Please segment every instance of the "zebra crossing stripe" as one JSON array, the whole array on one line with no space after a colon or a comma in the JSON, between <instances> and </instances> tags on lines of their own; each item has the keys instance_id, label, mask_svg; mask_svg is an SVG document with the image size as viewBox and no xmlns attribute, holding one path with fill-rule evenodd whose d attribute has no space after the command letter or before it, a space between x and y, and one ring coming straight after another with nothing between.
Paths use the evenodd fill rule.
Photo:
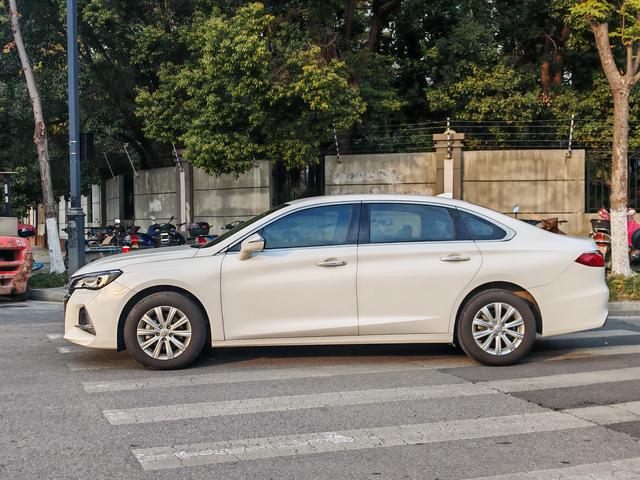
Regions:
<instances>
[{"instance_id":1,"label":"zebra crossing stripe","mask_svg":"<svg viewBox=\"0 0 640 480\"><path fill-rule=\"evenodd\" d=\"M504 393L512 393L536 390L541 390L559 388L565 388L606 383L640 380L640 367L625 368L617 369L553 375L514 379L480 382L480 384L495 389Z\"/></svg>"},{"instance_id":2,"label":"zebra crossing stripe","mask_svg":"<svg viewBox=\"0 0 640 480\"><path fill-rule=\"evenodd\" d=\"M275 397L267 397L225 401L143 407L119 410L106 410L102 413L111 425L137 424L234 415L289 411L304 409L354 405L374 404L378 403L472 396L497 394L497 390L470 383L455 383L457 384L429 385L410 387L331 392Z\"/></svg>"},{"instance_id":3,"label":"zebra crossing stripe","mask_svg":"<svg viewBox=\"0 0 640 480\"><path fill-rule=\"evenodd\" d=\"M337 365L317 367L283 368L235 371L230 369L222 370L215 373L177 376L165 375L154 378L93 382L83 382L84 390L88 393L110 392L193 386L251 382L308 378L325 378L334 376L349 375L406 372L418 371L427 369L450 368L476 364L465 357L449 358L444 361L435 361L428 365L418 362L399 362L383 364L371 364Z\"/></svg>"},{"instance_id":4,"label":"zebra crossing stripe","mask_svg":"<svg viewBox=\"0 0 640 480\"><path fill-rule=\"evenodd\" d=\"M640 457L626 459L586 464L574 466L558 468L491 476L479 477L470 480L584 480L589 479L596 480L618 480L640 478Z\"/></svg>"},{"instance_id":5,"label":"zebra crossing stripe","mask_svg":"<svg viewBox=\"0 0 640 480\"><path fill-rule=\"evenodd\" d=\"M385 427L300 434L195 444L178 446L145 448L132 450L133 454L145 470L153 470L251 460L334 452L424 444L556 431L589 427L593 425L584 420L558 412L544 412L527 414Z\"/></svg>"},{"instance_id":6,"label":"zebra crossing stripe","mask_svg":"<svg viewBox=\"0 0 640 480\"><path fill-rule=\"evenodd\" d=\"M618 423L636 421L640 421L640 401L627 402L607 405L602 405L563 410L564 412L592 422L601 425L608 425Z\"/></svg>"}]
</instances>

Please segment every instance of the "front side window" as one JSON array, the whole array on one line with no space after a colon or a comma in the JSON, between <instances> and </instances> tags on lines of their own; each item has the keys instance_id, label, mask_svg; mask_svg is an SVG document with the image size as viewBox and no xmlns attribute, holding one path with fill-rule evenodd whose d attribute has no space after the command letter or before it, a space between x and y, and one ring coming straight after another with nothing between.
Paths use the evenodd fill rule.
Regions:
<instances>
[{"instance_id":1,"label":"front side window","mask_svg":"<svg viewBox=\"0 0 640 480\"><path fill-rule=\"evenodd\" d=\"M455 240L454 222L447 208L429 205L391 203L387 204L370 204L370 230L369 235L371 243L417 242L432 241L451 241Z\"/></svg>"},{"instance_id":2,"label":"front side window","mask_svg":"<svg viewBox=\"0 0 640 480\"><path fill-rule=\"evenodd\" d=\"M295 248L320 246L343 245L349 243L348 239L351 225L354 220L355 207L350 204L340 204L310 208L292 213L264 227L261 233L265 241L265 249Z\"/></svg>"}]
</instances>

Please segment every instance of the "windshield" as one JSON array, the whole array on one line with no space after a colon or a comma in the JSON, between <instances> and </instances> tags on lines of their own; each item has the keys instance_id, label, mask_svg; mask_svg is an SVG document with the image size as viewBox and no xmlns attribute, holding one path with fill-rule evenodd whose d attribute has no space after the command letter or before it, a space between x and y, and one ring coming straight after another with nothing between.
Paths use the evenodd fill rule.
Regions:
<instances>
[{"instance_id":1,"label":"windshield","mask_svg":"<svg viewBox=\"0 0 640 480\"><path fill-rule=\"evenodd\" d=\"M265 217L287 206L287 204L282 204L239 224L235 227L227 231L223 234L219 236L205 244L201 245L192 245L193 248L207 248L219 244L239 231Z\"/></svg>"}]
</instances>

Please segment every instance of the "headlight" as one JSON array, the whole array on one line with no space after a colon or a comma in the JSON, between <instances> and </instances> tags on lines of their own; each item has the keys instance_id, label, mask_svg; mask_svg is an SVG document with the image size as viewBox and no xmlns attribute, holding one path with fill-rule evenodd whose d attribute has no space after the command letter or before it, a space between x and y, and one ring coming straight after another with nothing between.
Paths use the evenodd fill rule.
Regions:
<instances>
[{"instance_id":1,"label":"headlight","mask_svg":"<svg viewBox=\"0 0 640 480\"><path fill-rule=\"evenodd\" d=\"M109 271L97 272L71 278L69 290L72 292L76 289L84 289L97 290L103 288L121 275L123 271L117 270L113 270Z\"/></svg>"}]
</instances>

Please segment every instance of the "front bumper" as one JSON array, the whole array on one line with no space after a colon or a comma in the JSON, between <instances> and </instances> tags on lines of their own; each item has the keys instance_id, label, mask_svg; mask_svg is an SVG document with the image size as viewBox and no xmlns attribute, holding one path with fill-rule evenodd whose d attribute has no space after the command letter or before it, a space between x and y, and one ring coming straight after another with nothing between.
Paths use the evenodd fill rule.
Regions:
<instances>
[{"instance_id":1,"label":"front bumper","mask_svg":"<svg viewBox=\"0 0 640 480\"><path fill-rule=\"evenodd\" d=\"M65 331L64 338L73 343L87 347L105 349L117 349L118 325L120 313L133 293L130 289L120 284L116 280L100 290L76 289L67 300L65 307ZM86 327L86 321L80 321L81 315L87 318L96 334Z\"/></svg>"}]
</instances>

